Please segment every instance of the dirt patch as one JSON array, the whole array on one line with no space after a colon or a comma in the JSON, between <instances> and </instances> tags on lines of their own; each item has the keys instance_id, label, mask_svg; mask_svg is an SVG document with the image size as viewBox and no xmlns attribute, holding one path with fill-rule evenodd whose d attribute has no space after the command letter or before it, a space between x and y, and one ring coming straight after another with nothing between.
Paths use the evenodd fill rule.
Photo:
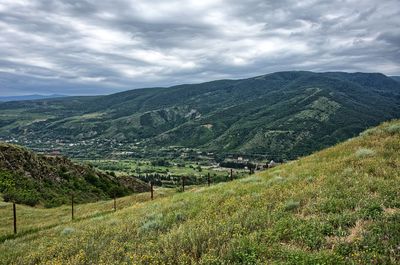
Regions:
<instances>
[{"instance_id":1,"label":"dirt patch","mask_svg":"<svg viewBox=\"0 0 400 265\"><path fill-rule=\"evenodd\" d=\"M369 222L370 221L358 220L355 225L354 227L350 228L349 233L350 234L346 237L345 238L345 242L349 243L353 242L357 239L360 239L362 236L362 232L364 231L365 227Z\"/></svg>"},{"instance_id":2,"label":"dirt patch","mask_svg":"<svg viewBox=\"0 0 400 265\"><path fill-rule=\"evenodd\" d=\"M330 248L332 248L337 244L341 242L352 243L358 240L362 239L362 235L365 230L366 226L368 226L371 222L372 221L358 220L355 225L348 230L349 234L345 237L333 236L326 237L327 243Z\"/></svg>"},{"instance_id":3,"label":"dirt patch","mask_svg":"<svg viewBox=\"0 0 400 265\"><path fill-rule=\"evenodd\" d=\"M396 208L384 208L384 213L387 215L392 215L397 213L400 212L400 209Z\"/></svg>"}]
</instances>

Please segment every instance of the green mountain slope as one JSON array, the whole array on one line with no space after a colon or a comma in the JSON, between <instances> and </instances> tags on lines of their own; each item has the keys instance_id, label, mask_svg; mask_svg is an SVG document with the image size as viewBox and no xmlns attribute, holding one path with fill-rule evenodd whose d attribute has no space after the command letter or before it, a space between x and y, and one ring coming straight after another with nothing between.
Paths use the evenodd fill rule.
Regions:
<instances>
[{"instance_id":1,"label":"green mountain slope","mask_svg":"<svg viewBox=\"0 0 400 265\"><path fill-rule=\"evenodd\" d=\"M219 153L266 153L286 158L294 158L331 145L355 135L367 127L376 125L383 121L400 117L400 84L392 79L381 74L347 73L280 72L242 80L223 80L191 85L183 85L166 88L139 89L101 97L80 97L29 102L12 102L0 104L0 137L22 139L28 142L39 139L43 140L86 141L94 140L101 142L111 140L122 143L140 142L139 148L157 149L174 145L181 145Z\"/></svg>"},{"instance_id":2,"label":"green mountain slope","mask_svg":"<svg viewBox=\"0 0 400 265\"><path fill-rule=\"evenodd\" d=\"M148 202L140 203L109 215L72 223L41 231L35 234L6 241L0 244L0 264L45 264L49 263L68 264L138 264L399 264L400 260L400 142L400 121L393 121L365 131L358 137L312 155L250 177L208 187L194 188L186 192Z\"/></svg>"},{"instance_id":3,"label":"green mountain slope","mask_svg":"<svg viewBox=\"0 0 400 265\"><path fill-rule=\"evenodd\" d=\"M106 199L114 196L122 196L133 192L148 191L148 185L134 178L122 177L118 177L97 171L88 166L78 165L63 157L57 157L38 155L27 149L19 146L2 143L0 141L0 191L6 201L13 201L30 205L34 205L40 203L46 206L53 206L68 203L73 192L76 202L88 202L102 199Z\"/></svg>"},{"instance_id":4,"label":"green mountain slope","mask_svg":"<svg viewBox=\"0 0 400 265\"><path fill-rule=\"evenodd\" d=\"M395 81L400 82L400 76L391 76L389 77L395 80Z\"/></svg>"}]
</instances>

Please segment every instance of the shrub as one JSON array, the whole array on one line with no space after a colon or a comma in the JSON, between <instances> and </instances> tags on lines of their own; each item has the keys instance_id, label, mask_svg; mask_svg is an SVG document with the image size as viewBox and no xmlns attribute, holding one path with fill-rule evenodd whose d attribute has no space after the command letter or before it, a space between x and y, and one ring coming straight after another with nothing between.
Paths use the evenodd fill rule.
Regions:
<instances>
[{"instance_id":1,"label":"shrub","mask_svg":"<svg viewBox=\"0 0 400 265\"><path fill-rule=\"evenodd\" d=\"M139 227L138 231L140 234L152 232L151 231L159 230L163 228L163 216L162 214L158 214L156 215L151 215L143 222L141 227Z\"/></svg>"},{"instance_id":2,"label":"shrub","mask_svg":"<svg viewBox=\"0 0 400 265\"><path fill-rule=\"evenodd\" d=\"M383 208L379 204L375 203L372 203L366 206L366 207L362 209L362 214L365 220L366 219L375 219L381 216L382 212L383 212Z\"/></svg>"},{"instance_id":3,"label":"shrub","mask_svg":"<svg viewBox=\"0 0 400 265\"><path fill-rule=\"evenodd\" d=\"M273 184L277 184L285 182L285 179L283 177L279 176L274 176L274 177L267 181L266 184L268 186Z\"/></svg>"},{"instance_id":4,"label":"shrub","mask_svg":"<svg viewBox=\"0 0 400 265\"><path fill-rule=\"evenodd\" d=\"M3 198L5 202L14 202L20 204L25 204L30 206L34 206L39 202L39 198L38 194L34 191L26 191L18 189L12 189L5 191L3 195Z\"/></svg>"},{"instance_id":5,"label":"shrub","mask_svg":"<svg viewBox=\"0 0 400 265\"><path fill-rule=\"evenodd\" d=\"M374 135L378 134L382 132L382 130L378 128L370 128L372 129L368 129L364 131L359 134L361 136L365 136Z\"/></svg>"},{"instance_id":6,"label":"shrub","mask_svg":"<svg viewBox=\"0 0 400 265\"><path fill-rule=\"evenodd\" d=\"M354 250L354 245L351 244L347 242L341 242L333 247L335 252L336 253L342 256L349 256Z\"/></svg>"},{"instance_id":7,"label":"shrub","mask_svg":"<svg viewBox=\"0 0 400 265\"><path fill-rule=\"evenodd\" d=\"M320 222L316 222L311 220L312 221L303 221L293 226L293 239L297 242L299 242L307 248L312 250L316 250L320 248L323 244L325 240L325 236L333 234L333 227Z\"/></svg>"},{"instance_id":8,"label":"shrub","mask_svg":"<svg viewBox=\"0 0 400 265\"><path fill-rule=\"evenodd\" d=\"M284 209L287 211L292 211L296 209L300 206L300 202L298 201L297 201L290 200L286 202Z\"/></svg>"},{"instance_id":9,"label":"shrub","mask_svg":"<svg viewBox=\"0 0 400 265\"><path fill-rule=\"evenodd\" d=\"M76 229L69 227L64 228L61 232L61 235L67 235L72 234L75 230Z\"/></svg>"},{"instance_id":10,"label":"shrub","mask_svg":"<svg viewBox=\"0 0 400 265\"><path fill-rule=\"evenodd\" d=\"M391 134L393 134L400 133L400 124L393 124L386 128L387 129L385 130Z\"/></svg>"},{"instance_id":11,"label":"shrub","mask_svg":"<svg viewBox=\"0 0 400 265\"><path fill-rule=\"evenodd\" d=\"M376 152L372 150L367 148L359 148L356 152L356 156L359 158L369 157L374 155L375 153Z\"/></svg>"},{"instance_id":12,"label":"shrub","mask_svg":"<svg viewBox=\"0 0 400 265\"><path fill-rule=\"evenodd\" d=\"M341 213L347 209L350 210L354 209L356 206L357 201L351 198L342 198L332 197L320 203L319 207L320 211L324 212L325 213L334 213L336 214Z\"/></svg>"},{"instance_id":13,"label":"shrub","mask_svg":"<svg viewBox=\"0 0 400 265\"><path fill-rule=\"evenodd\" d=\"M238 239L233 242L233 246L228 254L228 258L230 262L230 264L257 264L257 255L258 251L257 247L257 243L253 242L247 238L241 238L243 239Z\"/></svg>"}]
</instances>

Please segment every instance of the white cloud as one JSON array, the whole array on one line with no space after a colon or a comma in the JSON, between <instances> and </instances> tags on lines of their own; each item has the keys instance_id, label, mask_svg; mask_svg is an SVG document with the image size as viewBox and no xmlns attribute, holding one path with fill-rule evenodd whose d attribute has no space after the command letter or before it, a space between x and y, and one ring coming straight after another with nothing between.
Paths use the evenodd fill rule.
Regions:
<instances>
[{"instance_id":1,"label":"white cloud","mask_svg":"<svg viewBox=\"0 0 400 265\"><path fill-rule=\"evenodd\" d=\"M57 89L64 89L63 93L76 93L75 85L80 87L79 93L102 93L146 86L155 86L204 81L222 78L239 78L259 75L274 71L287 70L306 70L329 71L333 70L382 72L386 74L400 74L400 7L397 0L389 0L376 4L374 0L358 1L352 0L320 1L314 0L304 1L286 0L280 1L250 0L246 1L222 0L158 0L74 1L49 0L11 1L2 0L0 6L0 72L5 72L9 81L11 72L29 84L25 87L22 81L6 84L13 89L3 93L11 93L31 90L35 93L58 93ZM36 78L34 82L28 82L30 78Z\"/></svg>"}]
</instances>

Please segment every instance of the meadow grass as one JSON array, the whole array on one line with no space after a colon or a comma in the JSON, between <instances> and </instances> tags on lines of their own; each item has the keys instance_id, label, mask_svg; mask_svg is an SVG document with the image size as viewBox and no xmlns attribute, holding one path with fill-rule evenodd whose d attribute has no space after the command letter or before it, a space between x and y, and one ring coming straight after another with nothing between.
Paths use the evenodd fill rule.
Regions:
<instances>
[{"instance_id":1,"label":"meadow grass","mask_svg":"<svg viewBox=\"0 0 400 265\"><path fill-rule=\"evenodd\" d=\"M135 203L114 213L70 222L5 241L0 244L0 264L7 264L400 264L400 133L392 129L400 124L399 120L380 125L378 129L312 155L243 179L217 184L210 187L195 187L184 192L158 198L153 201ZM356 153L362 149L373 150L373 155L360 155ZM42 209L49 212L53 209Z\"/></svg>"},{"instance_id":2,"label":"meadow grass","mask_svg":"<svg viewBox=\"0 0 400 265\"><path fill-rule=\"evenodd\" d=\"M39 231L40 230L50 228L61 224L65 224L71 221L71 205L65 205L53 208L47 208L31 207L23 205L17 205L17 226L18 232L17 237L21 235ZM80 204L74 204L74 219L79 220L111 213L114 211L114 200L108 201L99 201L94 203ZM13 231L13 214L12 205L13 204L1 201L0 204L0 242L5 240L7 238L14 238ZM115 199L118 210L128 207L138 203L142 203L150 200L150 193L140 193ZM176 191L172 189L156 188L154 194L154 199L170 195Z\"/></svg>"}]
</instances>

